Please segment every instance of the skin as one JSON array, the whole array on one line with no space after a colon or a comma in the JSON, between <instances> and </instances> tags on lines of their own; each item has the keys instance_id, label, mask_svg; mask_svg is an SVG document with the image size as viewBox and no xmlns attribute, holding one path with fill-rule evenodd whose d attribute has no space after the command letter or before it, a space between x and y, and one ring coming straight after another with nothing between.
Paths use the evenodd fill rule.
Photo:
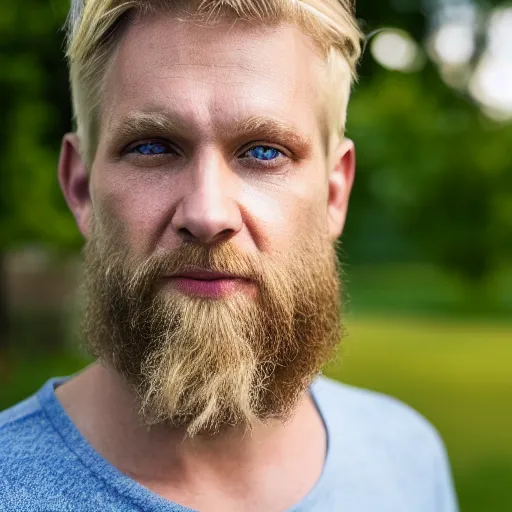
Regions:
<instances>
[{"instance_id":1,"label":"skin","mask_svg":"<svg viewBox=\"0 0 512 512\"><path fill-rule=\"evenodd\" d=\"M185 240L208 245L229 239L242 250L275 254L287 252L298 233L319 228L334 242L343 230L355 166L354 146L349 139L325 141L324 106L319 95L325 66L313 42L293 26L263 27L225 21L211 28L161 15L139 19L127 29L108 72L103 100L99 144L90 170L84 165L75 133L64 136L59 167L60 186L83 236L90 236L92 214L100 227L113 219L136 257L144 257L158 250L172 250ZM291 420L258 425L250 436L236 428L227 429L222 435L183 440L183 432L161 427L145 428L139 424L131 389L113 370L95 364L57 390L57 396L82 434L111 464L163 497L200 511L278 511L291 507L309 492L321 474L325 456L326 432L312 399L305 393ZM137 155L131 149L149 140L167 144L176 151L153 157ZM273 146L283 154L268 165L246 154L255 145ZM153 117L156 112L164 127L141 130L134 119ZM126 132L132 124L139 129ZM258 117L258 123L247 121Z\"/></svg>"}]
</instances>

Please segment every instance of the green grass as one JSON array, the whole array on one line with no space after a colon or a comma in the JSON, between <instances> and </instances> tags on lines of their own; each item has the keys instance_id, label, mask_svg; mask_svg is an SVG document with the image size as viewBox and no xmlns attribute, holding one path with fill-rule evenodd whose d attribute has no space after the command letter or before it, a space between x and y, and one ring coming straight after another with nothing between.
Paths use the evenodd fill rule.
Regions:
<instances>
[{"instance_id":1,"label":"green grass","mask_svg":"<svg viewBox=\"0 0 512 512\"><path fill-rule=\"evenodd\" d=\"M512 509L512 323L485 321L399 317L386 315L381 317L373 313L362 315L349 315L347 322L349 335L345 340L339 362L327 369L326 374L348 383L388 393L401 399L418 410L436 426L444 438L451 460L462 512L504 512ZM21 351L3 378L0 387L0 410L14 403L38 389L48 377L74 373L85 364L85 359L75 355L53 355Z\"/></svg>"},{"instance_id":2,"label":"green grass","mask_svg":"<svg viewBox=\"0 0 512 512\"><path fill-rule=\"evenodd\" d=\"M398 397L422 413L437 427L445 441L451 460L462 512L500 512L512 509L512 324L470 321L397 318L352 315L347 322L349 334L345 341L339 362L331 366L326 372L330 376L351 384L377 390Z\"/></svg>"}]
</instances>

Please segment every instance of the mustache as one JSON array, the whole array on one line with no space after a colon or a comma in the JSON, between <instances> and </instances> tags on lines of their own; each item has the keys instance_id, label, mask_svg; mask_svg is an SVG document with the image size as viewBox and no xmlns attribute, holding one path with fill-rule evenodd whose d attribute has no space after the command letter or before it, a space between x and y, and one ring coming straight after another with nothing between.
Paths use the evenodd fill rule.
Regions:
<instances>
[{"instance_id":1,"label":"mustache","mask_svg":"<svg viewBox=\"0 0 512 512\"><path fill-rule=\"evenodd\" d=\"M240 250L232 242L227 242L214 246L205 246L189 243L185 243L171 251L158 251L141 262L129 265L120 266L127 272L125 276L131 289L139 288L141 283L151 286L159 279L188 271L192 269L200 269L204 271L233 275L262 284L269 270L269 265L274 266L268 257L259 254L251 254ZM120 268L117 264L109 267Z\"/></svg>"}]
</instances>

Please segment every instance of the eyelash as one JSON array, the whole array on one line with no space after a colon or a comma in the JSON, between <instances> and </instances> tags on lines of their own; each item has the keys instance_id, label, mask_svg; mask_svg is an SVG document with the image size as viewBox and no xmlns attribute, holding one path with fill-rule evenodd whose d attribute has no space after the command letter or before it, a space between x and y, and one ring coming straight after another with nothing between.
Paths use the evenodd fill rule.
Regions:
<instances>
[{"instance_id":1,"label":"eyelash","mask_svg":"<svg viewBox=\"0 0 512 512\"><path fill-rule=\"evenodd\" d=\"M179 155L179 153L172 145L165 141L156 139L154 140L150 140L139 143L138 144L130 146L124 151L129 154L134 154L140 156L144 156L148 157L165 155L170 153L169 151L165 152L150 154L146 154L137 152L136 150L144 146L158 146L156 145L166 146L166 149L171 151Z\"/></svg>"},{"instance_id":2,"label":"eyelash","mask_svg":"<svg viewBox=\"0 0 512 512\"><path fill-rule=\"evenodd\" d=\"M280 161L283 157L290 158L289 154L284 150L278 147L272 145L261 143L253 143L252 145L244 147L237 158L250 160L252 163L247 162L248 165L255 166L259 166L272 167L276 166L277 161ZM128 154L136 155L137 157L158 158L171 154L180 155L181 153L168 142L161 140L155 139L153 140L149 140L129 147L124 151ZM266 159L268 160L245 156L252 150L259 147L264 148L265 151L272 150L278 153L277 158ZM145 146L159 146L157 145L166 146L166 150L158 153L145 153L137 152L136 150Z\"/></svg>"}]
</instances>

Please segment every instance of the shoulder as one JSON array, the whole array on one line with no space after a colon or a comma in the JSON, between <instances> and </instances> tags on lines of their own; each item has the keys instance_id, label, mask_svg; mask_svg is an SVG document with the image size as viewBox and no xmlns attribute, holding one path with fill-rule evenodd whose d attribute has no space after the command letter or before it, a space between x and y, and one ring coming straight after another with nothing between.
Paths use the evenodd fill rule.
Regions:
<instances>
[{"instance_id":1,"label":"shoulder","mask_svg":"<svg viewBox=\"0 0 512 512\"><path fill-rule=\"evenodd\" d=\"M354 492L361 487L361 501L369 490L376 496L381 496L384 501L396 503L405 501L409 504L407 510L434 510L438 512L453 512L457 510L457 505L448 458L441 438L434 426L416 410L397 399L380 393L354 387L321 377L312 384L312 393L327 428L330 457L337 474L346 474L350 482L349 488ZM394 510L403 510L399 506Z\"/></svg>"},{"instance_id":2,"label":"shoulder","mask_svg":"<svg viewBox=\"0 0 512 512\"><path fill-rule=\"evenodd\" d=\"M4 461L17 456L22 456L26 460L36 453L40 453L46 442L55 440L56 433L53 424L56 420L50 416L56 412L48 405L56 400L54 396L54 387L56 383L65 380L61 378L52 378L47 381L35 394L4 411L0 411L0 470Z\"/></svg>"},{"instance_id":3,"label":"shoulder","mask_svg":"<svg viewBox=\"0 0 512 512\"><path fill-rule=\"evenodd\" d=\"M20 501L24 494L31 494L24 482L37 481L38 465L37 461L41 459L41 439L45 438L46 423L45 416L36 395L35 395L0 413L0 510L20 510L20 503L27 505L26 501Z\"/></svg>"},{"instance_id":4,"label":"shoulder","mask_svg":"<svg viewBox=\"0 0 512 512\"><path fill-rule=\"evenodd\" d=\"M354 460L363 460L371 458L375 470L384 472L389 471L404 474L416 479L431 479L443 474L447 475L445 480L449 481L449 464L444 444L436 428L416 410L397 399L384 394L354 387L321 377L314 383L313 392L320 411L324 418L331 439L339 452L349 453Z\"/></svg>"},{"instance_id":5,"label":"shoulder","mask_svg":"<svg viewBox=\"0 0 512 512\"><path fill-rule=\"evenodd\" d=\"M31 437L38 436L37 432L43 418L43 413L38 398L34 395L6 410L0 412L0 452L3 456L7 449L15 443L23 442Z\"/></svg>"},{"instance_id":6,"label":"shoulder","mask_svg":"<svg viewBox=\"0 0 512 512\"><path fill-rule=\"evenodd\" d=\"M15 471L18 464L22 464L34 456L36 450L40 450L41 440L48 429L48 424L44 412L41 407L38 397L35 395L0 413L0 473L11 472Z\"/></svg>"},{"instance_id":7,"label":"shoulder","mask_svg":"<svg viewBox=\"0 0 512 512\"><path fill-rule=\"evenodd\" d=\"M313 385L313 393L322 412L330 417L331 421L343 424L344 428L355 428L361 432L365 432L377 438L389 437L411 442L419 441L437 444L441 442L438 432L427 419L414 409L396 398L377 392L351 386L321 376Z\"/></svg>"},{"instance_id":8,"label":"shoulder","mask_svg":"<svg viewBox=\"0 0 512 512\"><path fill-rule=\"evenodd\" d=\"M55 429L44 405L44 396L53 392L53 383L51 379L35 394L10 408L0 412L0 475L9 480L17 478L29 478L47 465L49 461L53 461L58 451L59 441L59 436Z\"/></svg>"}]
</instances>

